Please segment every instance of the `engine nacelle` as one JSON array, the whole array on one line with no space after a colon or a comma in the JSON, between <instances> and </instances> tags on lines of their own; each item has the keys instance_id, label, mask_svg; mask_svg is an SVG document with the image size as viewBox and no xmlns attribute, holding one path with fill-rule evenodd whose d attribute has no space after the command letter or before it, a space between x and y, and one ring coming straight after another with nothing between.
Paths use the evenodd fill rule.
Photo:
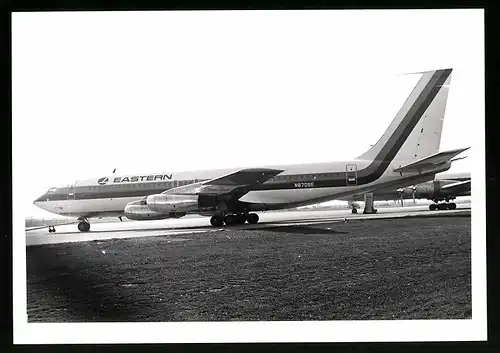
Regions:
<instances>
[{"instance_id":1,"label":"engine nacelle","mask_svg":"<svg viewBox=\"0 0 500 353\"><path fill-rule=\"evenodd\" d=\"M164 213L173 213L195 211L199 209L199 196L197 195L166 194L157 194L148 196L146 201L148 208L152 211Z\"/></svg>"},{"instance_id":2,"label":"engine nacelle","mask_svg":"<svg viewBox=\"0 0 500 353\"><path fill-rule=\"evenodd\" d=\"M415 196L419 198L431 198L434 194L435 190L433 182L432 181L430 182L424 183L416 186L415 191Z\"/></svg>"},{"instance_id":3,"label":"engine nacelle","mask_svg":"<svg viewBox=\"0 0 500 353\"><path fill-rule=\"evenodd\" d=\"M128 203L125 208L124 213L127 218L131 220L157 220L166 219L171 217L171 215L167 213L156 212L149 209L148 205L146 204L145 200L141 200Z\"/></svg>"}]
</instances>

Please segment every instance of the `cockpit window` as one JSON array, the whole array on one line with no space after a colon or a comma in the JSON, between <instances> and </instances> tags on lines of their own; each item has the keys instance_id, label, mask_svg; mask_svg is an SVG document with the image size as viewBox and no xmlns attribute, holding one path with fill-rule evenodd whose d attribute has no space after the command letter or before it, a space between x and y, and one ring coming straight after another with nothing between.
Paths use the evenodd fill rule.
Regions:
<instances>
[{"instance_id":1,"label":"cockpit window","mask_svg":"<svg viewBox=\"0 0 500 353\"><path fill-rule=\"evenodd\" d=\"M56 190L56 188L51 188L47 191L50 192L55 192Z\"/></svg>"}]
</instances>

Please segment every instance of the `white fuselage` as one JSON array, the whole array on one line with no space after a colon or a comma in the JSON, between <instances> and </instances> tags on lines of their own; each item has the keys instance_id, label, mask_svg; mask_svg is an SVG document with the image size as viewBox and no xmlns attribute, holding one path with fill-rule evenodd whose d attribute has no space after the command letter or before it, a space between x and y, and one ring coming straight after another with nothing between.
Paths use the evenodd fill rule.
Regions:
<instances>
[{"instance_id":1,"label":"white fuselage","mask_svg":"<svg viewBox=\"0 0 500 353\"><path fill-rule=\"evenodd\" d=\"M262 184L268 188L253 190L242 196L239 201L249 204L249 209L257 211L290 208L313 204L346 197L352 195L370 192L380 188L395 187L401 187L434 179L434 174L448 169L449 165L421 174L403 174L392 172L398 165L390 165L384 173L374 181L358 186L355 181L350 186L347 179L351 176L356 176L356 171L365 167L371 162L355 160L357 161L269 167L284 170L277 177L287 184L283 189L280 185L273 186L273 180ZM57 192L63 190L57 197L51 197L50 191L33 202L39 207L56 214L78 217L84 217L123 216L126 205L131 202L140 200L149 195L202 180L209 180L233 172L239 169L226 169L195 172L183 172L168 174L151 174L167 176L161 180L148 180L144 178L137 177L138 181L130 181L133 177L110 176L105 178L77 181L73 184L53 189ZM330 180L328 178L340 178L346 181L343 186L318 187L319 183ZM105 189L110 189L110 197L105 197ZM195 210L187 213L199 213ZM351 167L351 171L346 170Z\"/></svg>"}]
</instances>

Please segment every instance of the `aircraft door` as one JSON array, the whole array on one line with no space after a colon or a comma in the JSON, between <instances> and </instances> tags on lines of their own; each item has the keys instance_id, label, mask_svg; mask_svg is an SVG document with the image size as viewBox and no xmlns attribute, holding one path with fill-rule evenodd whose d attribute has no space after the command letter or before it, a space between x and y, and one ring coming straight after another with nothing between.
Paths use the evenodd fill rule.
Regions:
<instances>
[{"instance_id":1,"label":"aircraft door","mask_svg":"<svg viewBox=\"0 0 500 353\"><path fill-rule=\"evenodd\" d=\"M346 167L346 185L348 186L357 185L357 165L353 164L348 164Z\"/></svg>"},{"instance_id":2,"label":"aircraft door","mask_svg":"<svg viewBox=\"0 0 500 353\"><path fill-rule=\"evenodd\" d=\"M74 200L75 198L75 185L70 185L68 188L68 200Z\"/></svg>"}]
</instances>

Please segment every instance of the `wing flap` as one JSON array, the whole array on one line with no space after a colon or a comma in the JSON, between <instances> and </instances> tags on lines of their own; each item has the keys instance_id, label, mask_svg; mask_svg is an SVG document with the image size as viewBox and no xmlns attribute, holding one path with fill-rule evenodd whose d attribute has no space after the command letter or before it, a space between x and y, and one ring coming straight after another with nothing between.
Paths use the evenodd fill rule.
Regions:
<instances>
[{"instance_id":1,"label":"wing flap","mask_svg":"<svg viewBox=\"0 0 500 353\"><path fill-rule=\"evenodd\" d=\"M435 154L416 161L408 164L404 166L394 169L395 172L401 172L399 173L408 172L422 172L428 169L431 169L444 163L449 162L452 158L470 148L468 147L464 148L447 151L441 152Z\"/></svg>"},{"instance_id":2,"label":"wing flap","mask_svg":"<svg viewBox=\"0 0 500 353\"><path fill-rule=\"evenodd\" d=\"M283 170L263 168L251 168L247 169L244 169L219 177L206 181L170 189L163 193L168 194L201 194L218 195L232 193L238 193L240 196L251 190L255 186L264 182L283 172Z\"/></svg>"},{"instance_id":3,"label":"wing flap","mask_svg":"<svg viewBox=\"0 0 500 353\"><path fill-rule=\"evenodd\" d=\"M200 193L215 194L233 193L240 190L239 194L243 194L248 192L255 186L263 183L281 173L283 170L263 168L252 168L250 169L244 169L204 182L199 191Z\"/></svg>"},{"instance_id":4,"label":"wing flap","mask_svg":"<svg viewBox=\"0 0 500 353\"><path fill-rule=\"evenodd\" d=\"M208 185L240 186L247 185L260 184L272 178L284 170L271 169L263 168L252 168L250 169L246 169L240 170L236 172L204 182L203 184Z\"/></svg>"}]
</instances>

